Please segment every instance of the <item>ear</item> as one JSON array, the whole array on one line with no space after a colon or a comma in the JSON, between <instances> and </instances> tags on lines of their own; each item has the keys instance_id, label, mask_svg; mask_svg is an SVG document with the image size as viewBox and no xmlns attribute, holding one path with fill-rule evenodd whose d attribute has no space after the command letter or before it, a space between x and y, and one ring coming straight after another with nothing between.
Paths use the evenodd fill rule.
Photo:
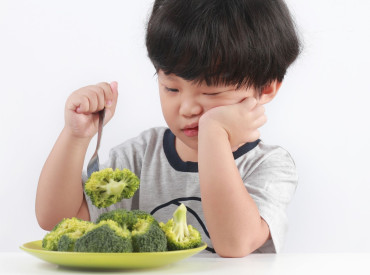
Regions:
<instances>
[{"instance_id":1,"label":"ear","mask_svg":"<svg viewBox=\"0 0 370 275\"><path fill-rule=\"evenodd\" d=\"M265 86L264 86L260 95L259 100L259 104L265 104L271 101L276 95L281 86L281 84L283 83L276 80Z\"/></svg>"}]
</instances>

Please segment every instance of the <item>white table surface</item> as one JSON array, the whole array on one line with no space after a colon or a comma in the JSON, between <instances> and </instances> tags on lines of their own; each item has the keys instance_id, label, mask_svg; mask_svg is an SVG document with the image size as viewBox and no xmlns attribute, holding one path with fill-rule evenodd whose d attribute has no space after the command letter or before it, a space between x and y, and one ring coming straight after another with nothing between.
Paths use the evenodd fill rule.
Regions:
<instances>
[{"instance_id":1,"label":"white table surface","mask_svg":"<svg viewBox=\"0 0 370 275\"><path fill-rule=\"evenodd\" d=\"M22 252L0 252L0 274L92 274L96 275L99 274L213 274L211 275L224 274L232 275L237 274L251 274L255 275L266 274L302 275L307 274L311 274L315 275L322 274L328 275L345 274L357 275L360 274L370 275L370 254L277 254L252 254L244 258L230 259L232 258L221 258L216 255L212 256L200 254L194 256L164 267L146 270L119 270L104 272L88 270L79 270L67 268L45 262L33 256L21 251Z\"/></svg>"}]
</instances>

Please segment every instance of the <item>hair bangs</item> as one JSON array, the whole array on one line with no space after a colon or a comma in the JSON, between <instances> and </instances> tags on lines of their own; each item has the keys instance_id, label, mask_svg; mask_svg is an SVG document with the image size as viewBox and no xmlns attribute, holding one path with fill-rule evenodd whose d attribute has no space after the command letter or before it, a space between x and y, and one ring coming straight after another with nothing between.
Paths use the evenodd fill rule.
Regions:
<instances>
[{"instance_id":1,"label":"hair bangs","mask_svg":"<svg viewBox=\"0 0 370 275\"><path fill-rule=\"evenodd\" d=\"M275 80L282 81L288 67L292 63L299 53L299 42L295 36L294 27L290 21L290 17L283 2L258 1L212 0L202 1L196 0L179 1L157 0L147 26L146 44L149 57L157 71L161 70L166 74L174 74L186 80L201 84L205 82L207 86L232 85L237 88L252 87L259 89Z\"/></svg>"}]
</instances>

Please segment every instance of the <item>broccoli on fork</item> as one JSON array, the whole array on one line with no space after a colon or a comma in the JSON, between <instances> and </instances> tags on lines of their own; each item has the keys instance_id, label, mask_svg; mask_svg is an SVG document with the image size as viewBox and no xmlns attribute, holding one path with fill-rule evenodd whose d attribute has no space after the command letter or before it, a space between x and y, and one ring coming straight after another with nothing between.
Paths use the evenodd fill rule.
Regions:
<instances>
[{"instance_id":1,"label":"broccoli on fork","mask_svg":"<svg viewBox=\"0 0 370 275\"><path fill-rule=\"evenodd\" d=\"M167 238L167 242L168 250L176 250L189 249L197 247L201 245L202 241L199 231L192 226L187 224L186 216L187 210L186 206L182 203L176 210L173 215L173 218L171 219L165 224L161 222L160 225L162 229L165 233Z\"/></svg>"},{"instance_id":2,"label":"broccoli on fork","mask_svg":"<svg viewBox=\"0 0 370 275\"><path fill-rule=\"evenodd\" d=\"M138 177L132 172L128 169L124 169L122 170L118 169L114 170L111 168L107 168L93 173L90 177L86 182L85 187L85 192L90 198L93 204L99 208L107 207L122 200L124 198L131 198L135 193L139 187L140 182Z\"/></svg>"}]
</instances>

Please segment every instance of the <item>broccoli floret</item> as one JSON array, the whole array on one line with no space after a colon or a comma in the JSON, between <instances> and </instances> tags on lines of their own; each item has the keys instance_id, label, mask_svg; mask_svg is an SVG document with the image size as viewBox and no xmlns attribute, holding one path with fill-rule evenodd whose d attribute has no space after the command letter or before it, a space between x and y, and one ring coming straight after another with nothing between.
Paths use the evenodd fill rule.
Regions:
<instances>
[{"instance_id":1,"label":"broccoli floret","mask_svg":"<svg viewBox=\"0 0 370 275\"><path fill-rule=\"evenodd\" d=\"M67 233L61 236L60 240L58 241L58 245L57 250L60 251L74 251L74 247L76 240L83 236L86 230L76 230L75 232Z\"/></svg>"},{"instance_id":2,"label":"broccoli floret","mask_svg":"<svg viewBox=\"0 0 370 275\"><path fill-rule=\"evenodd\" d=\"M57 250L60 251L73 251L74 249L75 242L77 238L72 238L68 235L70 234L64 234L66 235L62 235L58 242ZM81 237L80 235L79 237Z\"/></svg>"},{"instance_id":3,"label":"broccoli floret","mask_svg":"<svg viewBox=\"0 0 370 275\"><path fill-rule=\"evenodd\" d=\"M129 211L122 209L117 209L112 211L101 214L97 220L99 222L106 220L112 220L118 223L122 227L127 228L132 234L133 252L151 252L166 251L167 246L167 242L166 237L164 233L161 229L158 223L153 216L146 212L141 210L135 210Z\"/></svg>"},{"instance_id":4,"label":"broccoli floret","mask_svg":"<svg viewBox=\"0 0 370 275\"><path fill-rule=\"evenodd\" d=\"M93 224L90 222L81 220L74 217L75 218L65 218L54 227L52 231L45 235L42 242L42 247L47 250L58 251L56 250L65 251L69 251L70 247L74 248L73 247L74 241L79 237L83 235ZM61 240L64 235L66 235L62 242Z\"/></svg>"},{"instance_id":5,"label":"broccoli floret","mask_svg":"<svg viewBox=\"0 0 370 275\"><path fill-rule=\"evenodd\" d=\"M49 233L43 238L43 248L50 250L84 252L158 252L167 250L167 238L156 219L147 212L140 210L135 210L129 211L122 209L117 209L100 215L96 223L87 222L75 218L69 219L65 219L61 222Z\"/></svg>"},{"instance_id":6,"label":"broccoli floret","mask_svg":"<svg viewBox=\"0 0 370 275\"><path fill-rule=\"evenodd\" d=\"M133 248L134 252L152 252L167 251L167 241L166 236L160 227L158 223L151 215L147 214L146 218L137 218L137 222L133 225L132 234L132 238Z\"/></svg>"},{"instance_id":7,"label":"broccoli floret","mask_svg":"<svg viewBox=\"0 0 370 275\"><path fill-rule=\"evenodd\" d=\"M126 228L122 228L115 222L111 220L107 220L100 222L95 226L87 231L83 236L76 240L74 248L74 251L79 252L93 252L112 253L133 252L132 246L131 235L130 231Z\"/></svg>"},{"instance_id":8,"label":"broccoli floret","mask_svg":"<svg viewBox=\"0 0 370 275\"><path fill-rule=\"evenodd\" d=\"M133 197L133 196L139 187L140 181L138 177L134 173L127 169L120 170L120 169L113 170L112 168L108 168L92 173L91 177L86 181L85 188L85 192L90 198L93 204L99 208L106 207L118 202L125 198L127 199Z\"/></svg>"},{"instance_id":9,"label":"broccoli floret","mask_svg":"<svg viewBox=\"0 0 370 275\"><path fill-rule=\"evenodd\" d=\"M197 229L190 225L187 225L186 215L187 209L185 205L181 204L176 210L173 215L173 218L171 219L165 224L161 222L160 225L165 234L167 238L167 246L169 251L176 250L191 249L200 246L202 242L201 235Z\"/></svg>"},{"instance_id":10,"label":"broccoli floret","mask_svg":"<svg viewBox=\"0 0 370 275\"><path fill-rule=\"evenodd\" d=\"M131 232L132 228L132 227L136 220L136 216L130 211L123 209L117 209L101 214L97 219L96 223L98 223L105 220L111 220L116 222L120 225L119 226L128 228Z\"/></svg>"}]
</instances>

